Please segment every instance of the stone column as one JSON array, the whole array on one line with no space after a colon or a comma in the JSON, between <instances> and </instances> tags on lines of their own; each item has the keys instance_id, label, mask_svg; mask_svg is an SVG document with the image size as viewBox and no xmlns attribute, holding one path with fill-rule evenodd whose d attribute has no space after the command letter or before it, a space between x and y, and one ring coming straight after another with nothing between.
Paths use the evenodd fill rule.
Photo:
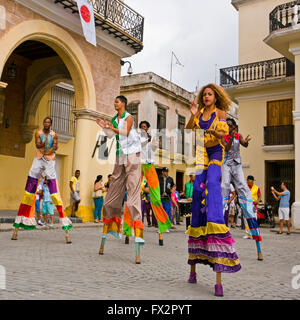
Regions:
<instances>
[{"instance_id":1,"label":"stone column","mask_svg":"<svg viewBox=\"0 0 300 320\"><path fill-rule=\"evenodd\" d=\"M293 51L295 55L295 110L293 111L294 123L294 133L295 155L295 201L292 205L292 224L294 229L300 229L300 47L299 50Z\"/></svg>"},{"instance_id":2,"label":"stone column","mask_svg":"<svg viewBox=\"0 0 300 320\"><path fill-rule=\"evenodd\" d=\"M98 132L102 129L96 124L96 119L99 118L110 120L110 116L97 111L86 109L80 109L74 111L76 119L76 131L74 143L73 162L72 175L74 175L77 169L81 171L79 180L80 184L80 196L81 200L77 216L81 217L83 221L93 221L93 205L94 207L92 196L93 184L97 175L102 174L105 181L107 175L112 169L108 166L104 166L100 165L95 156L93 159L92 155L97 139Z\"/></svg>"}]
</instances>

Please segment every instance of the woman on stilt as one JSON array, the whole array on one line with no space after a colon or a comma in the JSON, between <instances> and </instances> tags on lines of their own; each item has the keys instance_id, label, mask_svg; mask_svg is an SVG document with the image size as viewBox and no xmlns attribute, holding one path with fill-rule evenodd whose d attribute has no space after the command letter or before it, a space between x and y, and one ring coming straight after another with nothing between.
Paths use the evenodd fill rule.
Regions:
<instances>
[{"instance_id":1,"label":"woman on stilt","mask_svg":"<svg viewBox=\"0 0 300 320\"><path fill-rule=\"evenodd\" d=\"M208 84L201 89L196 99L196 103L192 102L190 110L191 112L191 117L186 127L188 129L192 129L196 131L196 176L193 186L192 217L187 233L189 235L188 246L189 259L187 263L191 265L190 276L188 282L193 283L197 283L196 274L196 264L199 263L209 265L216 273L215 296L223 296L223 290L221 280L221 272L232 273L239 271L241 268L238 257L233 246L234 241L224 221L222 202L221 185L221 171L224 154L224 147L221 142L222 137L228 133L228 126L226 122L226 112L230 106L231 102L227 95L222 88L214 84Z\"/></svg>"}]
</instances>

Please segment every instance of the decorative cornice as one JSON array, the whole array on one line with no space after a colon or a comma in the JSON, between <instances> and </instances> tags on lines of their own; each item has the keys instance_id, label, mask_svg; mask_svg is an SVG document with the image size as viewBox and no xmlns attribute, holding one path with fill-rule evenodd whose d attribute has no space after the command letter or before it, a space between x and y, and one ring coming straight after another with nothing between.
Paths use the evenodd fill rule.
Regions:
<instances>
[{"instance_id":1,"label":"decorative cornice","mask_svg":"<svg viewBox=\"0 0 300 320\"><path fill-rule=\"evenodd\" d=\"M293 117L294 121L300 121L300 110L296 110L292 111L293 113Z\"/></svg>"},{"instance_id":2,"label":"decorative cornice","mask_svg":"<svg viewBox=\"0 0 300 320\"><path fill-rule=\"evenodd\" d=\"M39 127L36 125L32 125L25 123L23 123L19 126L21 126L22 138L23 143L27 144L32 141L34 131L35 130Z\"/></svg>"},{"instance_id":3,"label":"decorative cornice","mask_svg":"<svg viewBox=\"0 0 300 320\"><path fill-rule=\"evenodd\" d=\"M294 55L299 55L300 53L300 47L297 47L293 48L289 48L288 51L292 53Z\"/></svg>"},{"instance_id":4,"label":"decorative cornice","mask_svg":"<svg viewBox=\"0 0 300 320\"><path fill-rule=\"evenodd\" d=\"M71 31L80 35L84 37L81 25L80 18L67 11L61 6L56 5L52 0L14 0L18 3L28 8L44 17L53 22ZM107 34L103 31L96 27L96 36L98 45L114 53L118 56L122 58L129 57L136 53L134 49L130 47L116 39L111 35Z\"/></svg>"},{"instance_id":5,"label":"decorative cornice","mask_svg":"<svg viewBox=\"0 0 300 320\"><path fill-rule=\"evenodd\" d=\"M112 116L106 114L99 111L87 109L78 109L73 111L74 115L75 115L76 119L84 119L96 121L98 118L107 120L111 121L112 117Z\"/></svg>"},{"instance_id":6,"label":"decorative cornice","mask_svg":"<svg viewBox=\"0 0 300 320\"><path fill-rule=\"evenodd\" d=\"M154 101L154 103L157 107L167 110L171 109L169 107L160 103L156 101Z\"/></svg>"},{"instance_id":7,"label":"decorative cornice","mask_svg":"<svg viewBox=\"0 0 300 320\"><path fill-rule=\"evenodd\" d=\"M258 94L254 93L250 95L244 96L237 96L235 97L238 102L249 101L259 100L270 99L275 99L277 98L289 96L294 97L295 95L295 91L293 90L287 90L289 91L284 91L278 92L278 91L274 93Z\"/></svg>"},{"instance_id":8,"label":"decorative cornice","mask_svg":"<svg viewBox=\"0 0 300 320\"><path fill-rule=\"evenodd\" d=\"M72 139L73 138L74 138L73 136L60 133L57 133L58 138L58 142L65 143L66 143Z\"/></svg>"},{"instance_id":9,"label":"decorative cornice","mask_svg":"<svg viewBox=\"0 0 300 320\"><path fill-rule=\"evenodd\" d=\"M262 145L262 150L269 153L289 153L293 151L294 151L294 145L271 145L273 146Z\"/></svg>"}]
</instances>

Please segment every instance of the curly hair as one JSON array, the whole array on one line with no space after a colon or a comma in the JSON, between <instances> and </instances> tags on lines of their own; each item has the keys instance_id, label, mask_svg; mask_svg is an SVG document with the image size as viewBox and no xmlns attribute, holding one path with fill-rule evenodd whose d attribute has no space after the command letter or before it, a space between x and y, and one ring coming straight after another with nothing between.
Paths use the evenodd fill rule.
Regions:
<instances>
[{"instance_id":1,"label":"curly hair","mask_svg":"<svg viewBox=\"0 0 300 320\"><path fill-rule=\"evenodd\" d=\"M232 103L229 97L223 88L215 84L211 83L202 87L197 96L196 100L196 104L199 104L199 110L206 106L205 105L203 101L203 96L205 89L209 88L214 91L216 99L216 103L215 103L217 108L224 111L228 111L230 106Z\"/></svg>"}]
</instances>

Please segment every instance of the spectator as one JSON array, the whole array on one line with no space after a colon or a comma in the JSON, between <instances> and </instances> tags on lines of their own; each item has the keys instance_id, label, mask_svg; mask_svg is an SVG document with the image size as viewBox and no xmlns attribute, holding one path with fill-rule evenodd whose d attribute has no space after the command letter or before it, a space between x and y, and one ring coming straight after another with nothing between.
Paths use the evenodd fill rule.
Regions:
<instances>
[{"instance_id":1,"label":"spectator","mask_svg":"<svg viewBox=\"0 0 300 320\"><path fill-rule=\"evenodd\" d=\"M146 215L148 226L148 227L152 227L150 217L151 204L150 201L149 188L147 183L146 180L143 180L141 184L141 191L142 209L142 221L144 224L144 215L146 210Z\"/></svg>"},{"instance_id":2,"label":"spectator","mask_svg":"<svg viewBox=\"0 0 300 320\"><path fill-rule=\"evenodd\" d=\"M45 225L41 220L41 215L40 210L42 197L43 193L42 194L42 189L44 182L44 177L41 177L38 185L36 194L35 209L37 215L38 225L42 226L46 226Z\"/></svg>"},{"instance_id":3,"label":"spectator","mask_svg":"<svg viewBox=\"0 0 300 320\"><path fill-rule=\"evenodd\" d=\"M260 188L256 185L254 183L255 180L253 176L251 175L250 174L247 178L247 184L251 192L253 203L253 209L255 213L255 217L257 218L257 205L261 200L261 193ZM244 218L246 230L246 235L242 238L247 238L252 239L249 227L247 222Z\"/></svg>"},{"instance_id":4,"label":"spectator","mask_svg":"<svg viewBox=\"0 0 300 320\"><path fill-rule=\"evenodd\" d=\"M76 170L75 173L75 175L71 177L69 187L70 185L71 194L70 192L72 203L72 212L71 217L75 217L75 212L77 212L79 203L80 203L80 187L79 182L80 170Z\"/></svg>"},{"instance_id":5,"label":"spectator","mask_svg":"<svg viewBox=\"0 0 300 320\"><path fill-rule=\"evenodd\" d=\"M162 174L159 178L160 190L162 204L164 209L167 213L170 221L171 221L171 188L173 187L174 183L173 179L168 175L168 168L166 167L165 166L162 170Z\"/></svg>"},{"instance_id":6,"label":"spectator","mask_svg":"<svg viewBox=\"0 0 300 320\"><path fill-rule=\"evenodd\" d=\"M104 191L107 192L107 191L109 188L109 187L111 180L112 174L110 174L107 176L108 180L105 184L106 185L104 185L106 190Z\"/></svg>"},{"instance_id":7,"label":"spectator","mask_svg":"<svg viewBox=\"0 0 300 320\"><path fill-rule=\"evenodd\" d=\"M279 208L278 212L280 223L280 229L278 233L278 234L282 234L283 225L285 220L287 225L287 229L288 229L287 235L290 235L290 224L289 215L290 207L289 209L290 196L290 192L287 188L287 186L286 182L281 182L281 188L282 192L278 192L277 189L276 191L272 185L271 189L272 193L275 199L278 201L280 200Z\"/></svg>"},{"instance_id":8,"label":"spectator","mask_svg":"<svg viewBox=\"0 0 300 320\"><path fill-rule=\"evenodd\" d=\"M195 176L194 174L190 174L189 177L190 177L190 181L188 181L185 185L185 189L184 193L186 197L188 200L192 200L193 190L193 184L195 180Z\"/></svg>"},{"instance_id":9,"label":"spectator","mask_svg":"<svg viewBox=\"0 0 300 320\"><path fill-rule=\"evenodd\" d=\"M47 180L45 177L43 187L42 186L43 197L43 212L44 224L47 224L48 213L50 217L50 222L49 227L53 227L54 221L54 205L52 200L51 197L49 189L47 185Z\"/></svg>"},{"instance_id":10,"label":"spectator","mask_svg":"<svg viewBox=\"0 0 300 320\"><path fill-rule=\"evenodd\" d=\"M174 227L175 221L175 217L177 221L177 212L179 211L178 204L178 197L176 193L176 186L175 183L171 189L171 223L174 225L170 228L172 229L176 229L175 225Z\"/></svg>"},{"instance_id":11,"label":"spectator","mask_svg":"<svg viewBox=\"0 0 300 320\"><path fill-rule=\"evenodd\" d=\"M95 206L94 215L94 222L97 223L102 222L101 215L103 204L103 193L105 189L104 186L103 182L102 175L98 175L94 183L93 198Z\"/></svg>"},{"instance_id":12,"label":"spectator","mask_svg":"<svg viewBox=\"0 0 300 320\"><path fill-rule=\"evenodd\" d=\"M230 197L227 203L227 204L229 207L229 217L230 227L235 228L234 217L235 219L236 203L236 199L237 197L235 189L233 185L231 184L230 183L231 194L230 192Z\"/></svg>"}]
</instances>

